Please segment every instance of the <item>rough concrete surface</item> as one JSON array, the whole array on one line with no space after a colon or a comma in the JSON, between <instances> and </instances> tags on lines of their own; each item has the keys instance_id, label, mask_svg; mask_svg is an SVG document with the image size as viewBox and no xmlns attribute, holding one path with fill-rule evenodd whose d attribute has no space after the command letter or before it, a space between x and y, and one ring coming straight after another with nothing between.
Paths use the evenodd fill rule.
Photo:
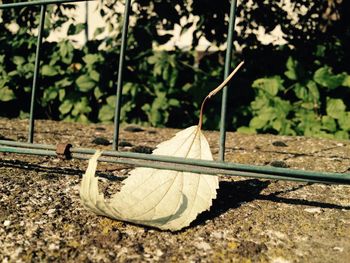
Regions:
<instances>
[{"instance_id":1,"label":"rough concrete surface","mask_svg":"<svg viewBox=\"0 0 350 263\"><path fill-rule=\"evenodd\" d=\"M79 184L88 162L77 160L65 161L52 157L0 153L0 261L5 262L272 262L276 263L299 262L350 262L350 186L313 184L221 176L218 196L209 212L202 213L187 229L173 233L116 221L94 214L83 207L79 199ZM300 169L350 173L350 142L308 138L266 135L247 135L228 132L226 155L228 161L247 164L276 166ZM87 125L48 121L37 121L35 142L55 144L68 141L75 146L109 149L113 127L109 125ZM121 127L121 150L150 152L157 144L172 137L177 130L147 128ZM118 188L132 166L102 163L98 167L103 187L113 185ZM0 119L0 138L26 142L27 121ZM218 132L205 132L216 159L218 151Z\"/></svg>"}]
</instances>

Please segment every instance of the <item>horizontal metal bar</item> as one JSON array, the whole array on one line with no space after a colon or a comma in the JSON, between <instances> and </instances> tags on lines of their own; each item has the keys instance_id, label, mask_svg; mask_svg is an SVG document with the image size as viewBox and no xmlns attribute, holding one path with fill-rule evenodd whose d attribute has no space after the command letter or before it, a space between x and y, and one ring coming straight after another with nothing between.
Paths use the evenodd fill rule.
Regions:
<instances>
[{"instance_id":1,"label":"horizontal metal bar","mask_svg":"<svg viewBox=\"0 0 350 263\"><path fill-rule=\"evenodd\" d=\"M273 175L261 173L257 173L240 171L236 171L224 169L203 167L195 165L187 165L172 163L161 162L157 161L143 160L128 159L122 158L114 159L101 157L98 161L105 162L109 162L114 163L132 165L153 168L165 170L171 170L188 172L205 174L216 175L223 175L234 176L249 177L261 179L284 180L290 181L307 182L318 183L337 184L341 183L346 184L350 184L350 180L348 183L340 182L332 180L327 180L327 178L322 178L322 180L306 180L302 178L297 178L285 176ZM56 156L56 152L52 150L35 149L27 148L21 148L8 146L6 147L0 148L0 152L7 152L25 154L35 155L50 156ZM87 160L92 156L74 153L72 156L74 158Z\"/></svg>"},{"instance_id":2,"label":"horizontal metal bar","mask_svg":"<svg viewBox=\"0 0 350 263\"><path fill-rule=\"evenodd\" d=\"M29 1L14 3L0 4L0 9L14 8L19 7L24 7L38 5L60 4L68 3L77 2L94 1L92 0L40 0L36 1Z\"/></svg>"},{"instance_id":3,"label":"horizontal metal bar","mask_svg":"<svg viewBox=\"0 0 350 263\"><path fill-rule=\"evenodd\" d=\"M180 170L192 172L199 172L211 174L219 174L245 176L260 178L297 181L330 183L345 184L350 184L350 174L331 173L325 172L297 170L293 169L251 165L238 164L234 163L182 158L169 156L152 155L146 154L128 152L104 151L102 156L122 158L124 159L110 159L105 161L113 162L164 169L171 169L175 168ZM9 141L0 140L0 152L5 152L47 155L56 156L55 152L56 146L52 145L37 144L33 144ZM71 148L72 156L82 159L80 154L92 155L95 151L94 149L78 148ZM163 168L156 167L159 162L164 163ZM133 160L125 160L127 159L135 159ZM144 164L143 161L148 163Z\"/></svg>"}]
</instances>

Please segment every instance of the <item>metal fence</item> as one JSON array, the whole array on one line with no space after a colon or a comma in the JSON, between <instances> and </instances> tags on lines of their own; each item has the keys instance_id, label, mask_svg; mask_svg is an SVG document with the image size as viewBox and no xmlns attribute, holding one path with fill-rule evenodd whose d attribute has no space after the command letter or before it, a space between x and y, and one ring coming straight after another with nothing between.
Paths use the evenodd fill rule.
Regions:
<instances>
[{"instance_id":1,"label":"metal fence","mask_svg":"<svg viewBox=\"0 0 350 263\"><path fill-rule=\"evenodd\" d=\"M323 183L350 184L350 173L345 174L307 171L283 168L237 164L224 161L226 130L225 126L227 102L227 86L223 91L222 100L220 130L219 155L220 161L209 161L166 156L152 155L139 153L125 152L118 151L121 98L123 83L123 74L129 18L129 13L131 6L131 0L125 0L124 20L122 30L122 37L121 48L118 67L118 73L115 108L114 130L112 150L103 152L103 157L99 160L110 162L119 163L163 169L218 175L216 174L282 180ZM0 4L0 9L5 9L32 6L40 6L40 13L33 80L32 84L30 110L28 137L28 143L0 140L0 152L53 156L62 155L66 157L73 158L86 159L96 151L94 149L80 148L73 147L68 144L50 145L46 145L34 143L35 105L36 91L38 84L38 78L40 70L40 59L46 10L46 6L50 4L56 4L89 1L93 0L47 0L41 1L22 2L5 4ZM236 0L231 0L226 54L225 61L224 79L229 75L230 69L233 46L233 35L235 22Z\"/></svg>"}]
</instances>

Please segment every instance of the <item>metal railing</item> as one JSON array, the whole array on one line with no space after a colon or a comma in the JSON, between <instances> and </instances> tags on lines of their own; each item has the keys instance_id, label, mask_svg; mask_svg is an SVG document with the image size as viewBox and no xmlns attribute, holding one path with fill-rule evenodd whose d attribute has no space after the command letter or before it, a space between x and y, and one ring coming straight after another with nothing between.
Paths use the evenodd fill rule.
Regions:
<instances>
[{"instance_id":1,"label":"metal railing","mask_svg":"<svg viewBox=\"0 0 350 263\"><path fill-rule=\"evenodd\" d=\"M224 88L222 98L220 130L219 155L220 161L209 161L194 159L126 152L118 151L121 98L123 83L123 73L127 39L130 8L131 8L131 0L125 0L124 18L122 30L121 48L119 60L115 108L114 129L113 142L111 151L104 151L101 161L118 163L172 170L211 174L215 175L219 174L270 179L322 183L350 184L350 174L331 173L262 166L237 164L229 162L224 162L225 152L225 146L226 128L225 124L227 103L227 87ZM34 71L31 96L28 136L28 143L0 140L0 152L54 156L63 154L70 157L82 159L86 159L96 151L94 149L76 148L69 145L65 145L63 152L59 152L57 146L53 145L47 145L34 143L35 111L35 105L36 91L38 84L38 77L40 70L40 59L46 10L46 6L50 4L55 4L76 2L91 1L89 0L48 0L44 1L23 2L4 4L0 4L0 9L14 8L32 6L40 6L40 13ZM225 60L224 79L229 75L230 69L233 46L233 37L235 21L236 0L231 0L226 55Z\"/></svg>"}]
</instances>

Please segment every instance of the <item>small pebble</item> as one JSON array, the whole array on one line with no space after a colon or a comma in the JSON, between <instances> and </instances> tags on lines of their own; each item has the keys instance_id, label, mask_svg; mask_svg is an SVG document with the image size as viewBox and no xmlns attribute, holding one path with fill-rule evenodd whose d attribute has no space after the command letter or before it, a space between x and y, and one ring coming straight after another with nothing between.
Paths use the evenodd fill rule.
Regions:
<instances>
[{"instance_id":1,"label":"small pebble","mask_svg":"<svg viewBox=\"0 0 350 263\"><path fill-rule=\"evenodd\" d=\"M134 152L140 153L151 154L152 152L155 148L150 147L146 146L136 146L132 148L131 151Z\"/></svg>"},{"instance_id":2,"label":"small pebble","mask_svg":"<svg viewBox=\"0 0 350 263\"><path fill-rule=\"evenodd\" d=\"M317 207L312 207L314 208L307 208L303 210L307 212L310 213L321 213L322 212L321 208Z\"/></svg>"},{"instance_id":3,"label":"small pebble","mask_svg":"<svg viewBox=\"0 0 350 263\"><path fill-rule=\"evenodd\" d=\"M273 147L274 146L281 147L288 147L288 145L282 141L276 141L272 142Z\"/></svg>"},{"instance_id":4,"label":"small pebble","mask_svg":"<svg viewBox=\"0 0 350 263\"><path fill-rule=\"evenodd\" d=\"M156 255L157 257L161 257L164 253L159 249L156 250Z\"/></svg>"},{"instance_id":5,"label":"small pebble","mask_svg":"<svg viewBox=\"0 0 350 263\"><path fill-rule=\"evenodd\" d=\"M222 232L215 231L211 233L211 235L213 238L220 239L224 239L224 233Z\"/></svg>"},{"instance_id":6,"label":"small pebble","mask_svg":"<svg viewBox=\"0 0 350 263\"><path fill-rule=\"evenodd\" d=\"M46 213L47 215L51 215L55 213L56 211L56 210L54 207L53 209L49 209Z\"/></svg>"},{"instance_id":7,"label":"small pebble","mask_svg":"<svg viewBox=\"0 0 350 263\"><path fill-rule=\"evenodd\" d=\"M109 140L103 137L97 137L91 142L97 145L102 145L107 146L111 144Z\"/></svg>"},{"instance_id":8,"label":"small pebble","mask_svg":"<svg viewBox=\"0 0 350 263\"><path fill-rule=\"evenodd\" d=\"M211 248L210 244L206 242L202 241L203 242L196 243L195 246L197 249L200 249L204 251L210 250Z\"/></svg>"},{"instance_id":9,"label":"small pebble","mask_svg":"<svg viewBox=\"0 0 350 263\"><path fill-rule=\"evenodd\" d=\"M288 165L283 161L272 161L270 164L271 166L276 167L284 168L288 168Z\"/></svg>"},{"instance_id":10,"label":"small pebble","mask_svg":"<svg viewBox=\"0 0 350 263\"><path fill-rule=\"evenodd\" d=\"M124 130L130 132L141 132L145 130L137 126L130 125L130 126L125 127Z\"/></svg>"},{"instance_id":11,"label":"small pebble","mask_svg":"<svg viewBox=\"0 0 350 263\"><path fill-rule=\"evenodd\" d=\"M333 247L333 250L341 252L343 252L344 248L340 247Z\"/></svg>"},{"instance_id":12,"label":"small pebble","mask_svg":"<svg viewBox=\"0 0 350 263\"><path fill-rule=\"evenodd\" d=\"M48 248L50 250L58 250L59 248L59 246L55 244L53 244L53 243L49 245Z\"/></svg>"},{"instance_id":13,"label":"small pebble","mask_svg":"<svg viewBox=\"0 0 350 263\"><path fill-rule=\"evenodd\" d=\"M19 141L23 142L27 140L27 138L21 135L17 136L17 141Z\"/></svg>"},{"instance_id":14,"label":"small pebble","mask_svg":"<svg viewBox=\"0 0 350 263\"><path fill-rule=\"evenodd\" d=\"M118 146L123 147L132 147L133 146L132 143L129 142L124 140L121 140L118 144Z\"/></svg>"},{"instance_id":15,"label":"small pebble","mask_svg":"<svg viewBox=\"0 0 350 263\"><path fill-rule=\"evenodd\" d=\"M11 221L9 220L5 220L3 224L5 227L9 226L11 223Z\"/></svg>"}]
</instances>

